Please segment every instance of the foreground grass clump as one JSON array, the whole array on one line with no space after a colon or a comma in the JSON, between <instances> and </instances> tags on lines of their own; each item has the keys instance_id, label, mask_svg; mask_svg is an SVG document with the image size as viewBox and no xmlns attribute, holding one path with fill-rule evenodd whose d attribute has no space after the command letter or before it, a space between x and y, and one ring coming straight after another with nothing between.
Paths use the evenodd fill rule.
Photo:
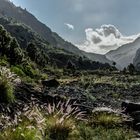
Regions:
<instances>
[{"instance_id":1,"label":"foreground grass clump","mask_svg":"<svg viewBox=\"0 0 140 140\"><path fill-rule=\"evenodd\" d=\"M69 138L70 136L70 132L71 134L73 130L74 132L75 126L75 121L74 123L73 119L66 119L65 117L65 119L62 117L57 116L53 116L47 119L47 127L46 132L47 136L46 134L46 139L59 140L65 140Z\"/></svg>"},{"instance_id":2,"label":"foreground grass clump","mask_svg":"<svg viewBox=\"0 0 140 140\"><path fill-rule=\"evenodd\" d=\"M0 102L3 103L13 103L15 100L14 92L14 88L13 83L16 82L14 83L18 82L18 80L15 74L11 73L11 71L5 67L0 67Z\"/></svg>"},{"instance_id":3,"label":"foreground grass clump","mask_svg":"<svg viewBox=\"0 0 140 140\"><path fill-rule=\"evenodd\" d=\"M26 75L25 74L20 67L21 66L12 66L11 69L11 71L15 73L16 74L21 77L25 77Z\"/></svg>"},{"instance_id":4,"label":"foreground grass clump","mask_svg":"<svg viewBox=\"0 0 140 140\"><path fill-rule=\"evenodd\" d=\"M123 128L110 128L108 129L102 126L100 126L94 127L94 128L85 124L82 124L78 126L79 135L77 140L129 140L135 137L134 133L133 131L122 127Z\"/></svg>"},{"instance_id":5,"label":"foreground grass clump","mask_svg":"<svg viewBox=\"0 0 140 140\"><path fill-rule=\"evenodd\" d=\"M74 130L75 132L76 126L76 121L83 119L84 115L84 112L80 111L79 108L73 107L71 103L70 105L70 101L69 99L66 103L62 102L59 102L59 103L55 105L56 104L51 105L49 104L47 108L48 115L46 121L47 127L45 131L46 131L45 133L47 134L46 138L54 140L66 140L70 138L71 132L72 134Z\"/></svg>"},{"instance_id":6,"label":"foreground grass clump","mask_svg":"<svg viewBox=\"0 0 140 140\"><path fill-rule=\"evenodd\" d=\"M19 123L16 123L16 125L11 126L7 128L2 132L0 132L0 140L129 140L133 138L135 138L134 132L126 126L123 123L125 119L121 116L114 113L119 113L110 109L101 108L97 108L93 110L93 114L88 116L87 116L77 107L73 107L73 106L69 101L65 102L60 102L58 103L46 104L42 107L38 107L40 106L34 104L30 106L30 104L28 110L25 110L19 118Z\"/></svg>"},{"instance_id":7,"label":"foreground grass clump","mask_svg":"<svg viewBox=\"0 0 140 140\"><path fill-rule=\"evenodd\" d=\"M0 102L3 103L12 103L15 101L14 90L13 92L13 87L10 83L5 80L0 80Z\"/></svg>"},{"instance_id":8,"label":"foreground grass clump","mask_svg":"<svg viewBox=\"0 0 140 140\"><path fill-rule=\"evenodd\" d=\"M39 135L40 137L40 132L33 126L29 123L28 125L23 124L19 124L21 125L14 127L16 128L10 128L5 131L4 132L0 134L0 140L38 140L40 139Z\"/></svg>"},{"instance_id":9,"label":"foreground grass clump","mask_svg":"<svg viewBox=\"0 0 140 140\"><path fill-rule=\"evenodd\" d=\"M99 108L95 108L93 111L92 115L91 115L89 123L93 126L102 126L108 128L122 126L124 123L128 118L124 115L122 115L119 111L115 111L110 108L101 107Z\"/></svg>"}]
</instances>

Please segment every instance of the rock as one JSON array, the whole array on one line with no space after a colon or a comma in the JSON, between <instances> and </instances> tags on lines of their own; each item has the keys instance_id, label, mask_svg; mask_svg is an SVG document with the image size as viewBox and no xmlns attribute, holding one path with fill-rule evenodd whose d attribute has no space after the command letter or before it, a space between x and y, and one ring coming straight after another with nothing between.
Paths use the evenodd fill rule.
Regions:
<instances>
[{"instance_id":1,"label":"rock","mask_svg":"<svg viewBox=\"0 0 140 140\"><path fill-rule=\"evenodd\" d=\"M134 103L130 102L132 103L127 102L123 102L122 104L122 108L125 109L125 113L130 115L130 116L133 120L133 129L137 131L140 131L140 103Z\"/></svg>"},{"instance_id":2,"label":"rock","mask_svg":"<svg viewBox=\"0 0 140 140\"><path fill-rule=\"evenodd\" d=\"M140 111L136 111L132 113L131 114L132 119L133 118L135 123L137 124L140 123Z\"/></svg>"},{"instance_id":3,"label":"rock","mask_svg":"<svg viewBox=\"0 0 140 140\"><path fill-rule=\"evenodd\" d=\"M125 113L131 114L131 113L136 111L140 111L140 103L136 103L128 102L124 101L124 103L123 101L121 107L122 105L122 109L125 109Z\"/></svg>"},{"instance_id":4,"label":"rock","mask_svg":"<svg viewBox=\"0 0 140 140\"><path fill-rule=\"evenodd\" d=\"M57 87L61 84L55 79L52 79L48 80L44 80L41 82L44 88L45 87Z\"/></svg>"}]
</instances>

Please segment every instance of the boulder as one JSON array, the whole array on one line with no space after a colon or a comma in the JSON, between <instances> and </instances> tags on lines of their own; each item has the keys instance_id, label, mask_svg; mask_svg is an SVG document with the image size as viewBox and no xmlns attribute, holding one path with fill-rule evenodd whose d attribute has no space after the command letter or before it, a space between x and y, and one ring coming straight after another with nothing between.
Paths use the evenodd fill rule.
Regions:
<instances>
[{"instance_id":1,"label":"boulder","mask_svg":"<svg viewBox=\"0 0 140 140\"><path fill-rule=\"evenodd\" d=\"M134 120L134 124L135 123L140 125L140 111L136 111L132 113L131 112L131 116Z\"/></svg>"},{"instance_id":2,"label":"boulder","mask_svg":"<svg viewBox=\"0 0 140 140\"><path fill-rule=\"evenodd\" d=\"M122 108L125 109L125 113L130 115L130 116L133 120L133 129L137 131L140 131L140 103L125 102L122 103Z\"/></svg>"},{"instance_id":3,"label":"boulder","mask_svg":"<svg viewBox=\"0 0 140 140\"><path fill-rule=\"evenodd\" d=\"M124 103L123 101L121 106L123 107L121 108L125 110L125 113L131 114L131 113L136 111L140 111L140 103L136 103L124 101Z\"/></svg>"},{"instance_id":4,"label":"boulder","mask_svg":"<svg viewBox=\"0 0 140 140\"><path fill-rule=\"evenodd\" d=\"M45 87L57 87L61 84L55 79L51 79L49 80L45 80L41 81L41 82L44 88Z\"/></svg>"}]
</instances>

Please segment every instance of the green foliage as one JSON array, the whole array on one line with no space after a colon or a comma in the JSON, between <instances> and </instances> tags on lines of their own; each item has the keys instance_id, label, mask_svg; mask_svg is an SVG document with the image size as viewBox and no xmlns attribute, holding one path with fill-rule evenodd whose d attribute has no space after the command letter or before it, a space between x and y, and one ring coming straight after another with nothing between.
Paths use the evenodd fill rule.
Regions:
<instances>
[{"instance_id":1,"label":"green foliage","mask_svg":"<svg viewBox=\"0 0 140 140\"><path fill-rule=\"evenodd\" d=\"M10 64L18 64L22 63L24 56L24 54L17 41L14 37L11 41L10 46L9 53L8 57L10 58Z\"/></svg>"},{"instance_id":2,"label":"green foliage","mask_svg":"<svg viewBox=\"0 0 140 140\"><path fill-rule=\"evenodd\" d=\"M4 132L0 134L0 140L38 140L39 138L39 134L40 134L35 127L30 126L30 124L27 125L21 124L20 125L15 127L16 128L10 128L8 129Z\"/></svg>"},{"instance_id":3,"label":"green foliage","mask_svg":"<svg viewBox=\"0 0 140 140\"><path fill-rule=\"evenodd\" d=\"M32 68L34 67L30 64L26 64L22 66L21 65L22 70L25 74L31 78L38 78L39 74L38 75L38 70L36 68Z\"/></svg>"},{"instance_id":4,"label":"green foliage","mask_svg":"<svg viewBox=\"0 0 140 140\"><path fill-rule=\"evenodd\" d=\"M65 140L69 139L70 135L75 129L75 123L76 119L82 119L84 115L82 111L80 111L78 107L72 107L72 106L69 99L67 102L61 102L61 101L57 104L54 103L53 105L49 104L47 108L47 112L48 114L46 121L46 125L47 124L45 133L47 134L46 137L47 138L49 138L53 140Z\"/></svg>"},{"instance_id":5,"label":"green foliage","mask_svg":"<svg viewBox=\"0 0 140 140\"><path fill-rule=\"evenodd\" d=\"M102 126L95 127L93 128L89 126L82 123L82 124L78 126L79 135L78 140L129 140L133 138L134 138L134 134L133 131L122 127L123 128L113 128L107 129ZM76 140L75 138L74 140Z\"/></svg>"},{"instance_id":6,"label":"green foliage","mask_svg":"<svg viewBox=\"0 0 140 140\"><path fill-rule=\"evenodd\" d=\"M5 52L9 49L9 45L11 41L11 36L10 36L8 32L7 34L7 32L4 28L4 27L0 25L0 43L1 41L0 46L0 52L3 53L7 53Z\"/></svg>"},{"instance_id":7,"label":"green foliage","mask_svg":"<svg viewBox=\"0 0 140 140\"><path fill-rule=\"evenodd\" d=\"M13 103L15 100L14 92L12 84L10 83L5 79L2 79L1 77L0 82L0 102L3 103Z\"/></svg>"},{"instance_id":8,"label":"green foliage","mask_svg":"<svg viewBox=\"0 0 140 140\"><path fill-rule=\"evenodd\" d=\"M4 67L0 67L0 102L5 103L13 103L15 100L14 92L14 88L12 82L12 80L17 79L13 76L15 76L10 70Z\"/></svg>"},{"instance_id":9,"label":"green foliage","mask_svg":"<svg viewBox=\"0 0 140 140\"><path fill-rule=\"evenodd\" d=\"M18 76L23 77L25 76L25 74L21 68L19 67L21 66L12 66L11 69L11 71L18 75Z\"/></svg>"},{"instance_id":10,"label":"green foliage","mask_svg":"<svg viewBox=\"0 0 140 140\"><path fill-rule=\"evenodd\" d=\"M29 43L26 49L26 50L28 54L28 55L32 61L36 62L39 66L43 66L43 67L47 65L49 60L49 58L43 50L39 50L42 48L38 48L35 44L36 43L31 43L33 42Z\"/></svg>"},{"instance_id":11,"label":"green foliage","mask_svg":"<svg viewBox=\"0 0 140 140\"><path fill-rule=\"evenodd\" d=\"M107 128L121 126L123 124L123 120L124 121L122 116L117 114L118 113L108 112L105 111L105 112L100 111L102 112L98 111L100 112L96 111L98 112L94 112L91 117L90 120L90 124L93 126L102 126Z\"/></svg>"},{"instance_id":12,"label":"green foliage","mask_svg":"<svg viewBox=\"0 0 140 140\"><path fill-rule=\"evenodd\" d=\"M63 103L65 102L60 102L57 104L47 104L49 105L44 108L46 110L42 110L39 106L32 105L34 106L30 106L29 110L26 111L23 116L19 117L21 121L20 122L19 124L12 127L6 128L4 132L0 132L0 140L128 140L134 138L135 136L133 131L125 126L124 124L123 126L117 125L122 122L118 117L114 115L110 116L110 114L106 114L102 112L101 111L99 116L99 113L96 118L97 120L94 119L94 123L97 122L96 125L90 125L92 124L86 121L88 120L79 120L78 117L83 116L81 111L78 114L78 109L72 107L69 103L70 102ZM108 125L111 126L111 127L106 126ZM92 118L93 116L89 117ZM93 119L92 122L93 124Z\"/></svg>"},{"instance_id":13,"label":"green foliage","mask_svg":"<svg viewBox=\"0 0 140 140\"><path fill-rule=\"evenodd\" d=\"M45 73L49 75L52 75L57 77L58 78L62 77L63 75L63 69L55 68L52 66L48 66L44 68L43 71Z\"/></svg>"},{"instance_id":14,"label":"green foliage","mask_svg":"<svg viewBox=\"0 0 140 140\"><path fill-rule=\"evenodd\" d=\"M0 54L1 56L5 56L5 54L8 59L11 65L12 64L20 64L22 61L24 57L24 55L21 49L20 48L18 43L16 39L11 37L11 35L3 28L4 27L0 25Z\"/></svg>"},{"instance_id":15,"label":"green foliage","mask_svg":"<svg viewBox=\"0 0 140 140\"><path fill-rule=\"evenodd\" d=\"M74 124L73 119L67 119L61 120L64 119L58 116L49 116L51 117L47 118L47 124L46 135L47 133L46 138L49 138L53 140L66 140L68 139L70 134L74 128Z\"/></svg>"},{"instance_id":16,"label":"green foliage","mask_svg":"<svg viewBox=\"0 0 140 140\"><path fill-rule=\"evenodd\" d=\"M8 66L9 64L6 56L4 56L0 58L0 66Z\"/></svg>"}]
</instances>

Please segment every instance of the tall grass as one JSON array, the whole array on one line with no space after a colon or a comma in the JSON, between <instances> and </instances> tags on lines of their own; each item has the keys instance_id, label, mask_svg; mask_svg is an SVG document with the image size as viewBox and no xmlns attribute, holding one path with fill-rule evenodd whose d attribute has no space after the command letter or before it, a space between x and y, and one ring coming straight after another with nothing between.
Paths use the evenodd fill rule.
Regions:
<instances>
[{"instance_id":1,"label":"tall grass","mask_svg":"<svg viewBox=\"0 0 140 140\"><path fill-rule=\"evenodd\" d=\"M20 79L16 77L17 76L10 71L10 70L5 67L0 67L0 102L3 103L13 103L15 101L14 90L14 84L18 84L16 83L20 82Z\"/></svg>"},{"instance_id":2,"label":"tall grass","mask_svg":"<svg viewBox=\"0 0 140 140\"><path fill-rule=\"evenodd\" d=\"M5 129L3 132L0 132L0 140L128 140L134 138L135 136L133 131L125 126L126 125L122 125L126 118L123 115L122 117L120 111L115 111L109 108L96 108L94 109L92 114L88 116L85 115L85 112L82 112L78 107L74 107L74 103L72 103L72 105L70 100L66 101L68 102L60 102L56 104L55 103L49 104L44 104L42 107L37 104L30 104L27 108L27 105L24 109L25 111L18 117L17 124Z\"/></svg>"}]
</instances>

